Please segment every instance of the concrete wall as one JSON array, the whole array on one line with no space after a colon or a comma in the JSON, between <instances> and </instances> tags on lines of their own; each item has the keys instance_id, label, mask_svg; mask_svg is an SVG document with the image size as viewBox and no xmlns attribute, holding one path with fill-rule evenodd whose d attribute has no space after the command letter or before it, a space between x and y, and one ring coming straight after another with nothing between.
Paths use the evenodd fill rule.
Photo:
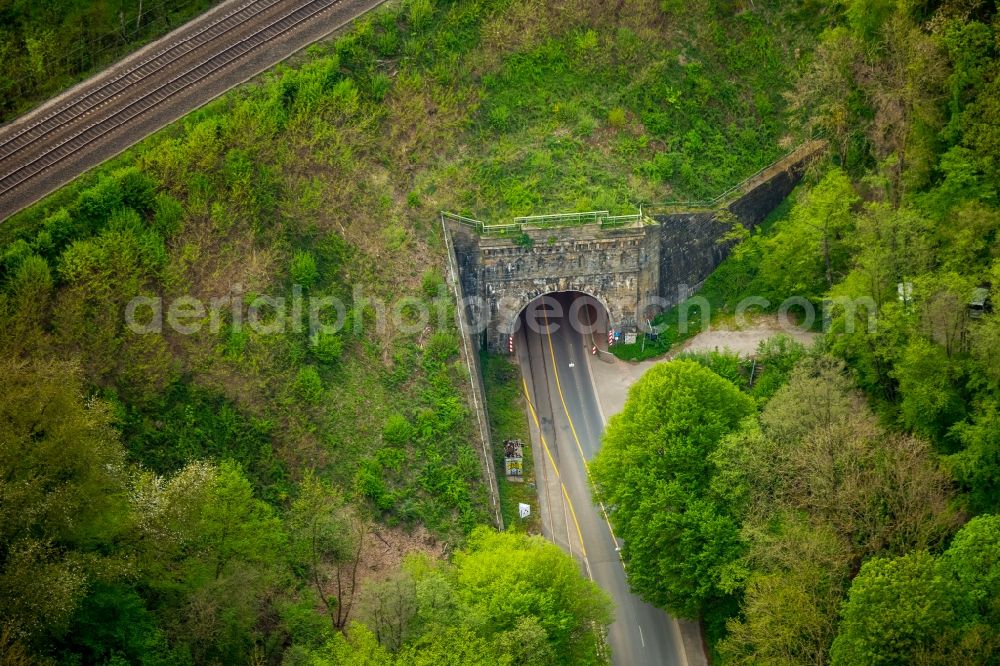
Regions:
<instances>
[{"instance_id":1,"label":"concrete wall","mask_svg":"<svg viewBox=\"0 0 1000 666\"><path fill-rule=\"evenodd\" d=\"M729 230L729 223L719 221L713 211L682 211L651 215L660 226L660 297L665 308L676 305L692 294L728 255L734 243L720 243L719 239ZM800 179L809 163L826 146L821 142L809 142L747 183L740 193L726 208L746 228L753 229L788 196Z\"/></svg>"},{"instance_id":2,"label":"concrete wall","mask_svg":"<svg viewBox=\"0 0 1000 666\"><path fill-rule=\"evenodd\" d=\"M718 239L727 231L728 226L717 221L714 212L682 213L653 216L658 224L660 252L659 272L661 289L659 295L665 308L685 300L725 258L731 248L731 244L719 244Z\"/></svg>"}]
</instances>

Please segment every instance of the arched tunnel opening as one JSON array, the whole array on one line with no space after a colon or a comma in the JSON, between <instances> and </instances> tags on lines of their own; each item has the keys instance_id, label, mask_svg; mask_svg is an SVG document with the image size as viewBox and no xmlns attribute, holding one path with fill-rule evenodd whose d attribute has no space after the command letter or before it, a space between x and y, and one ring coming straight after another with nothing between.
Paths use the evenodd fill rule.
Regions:
<instances>
[{"instance_id":1,"label":"arched tunnel opening","mask_svg":"<svg viewBox=\"0 0 1000 666\"><path fill-rule=\"evenodd\" d=\"M595 354L598 350L606 350L608 345L608 332L611 326L610 314L606 305L597 297L581 291L559 291L544 294L529 302L518 315L515 326L515 332L525 336L539 336L546 338L557 336L564 340L572 340L578 344L583 344Z\"/></svg>"}]
</instances>

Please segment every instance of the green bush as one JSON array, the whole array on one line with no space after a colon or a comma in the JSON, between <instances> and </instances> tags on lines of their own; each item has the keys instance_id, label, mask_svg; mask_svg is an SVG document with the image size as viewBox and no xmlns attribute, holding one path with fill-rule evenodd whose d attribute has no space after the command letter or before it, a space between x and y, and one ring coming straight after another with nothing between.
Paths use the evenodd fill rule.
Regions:
<instances>
[{"instance_id":1,"label":"green bush","mask_svg":"<svg viewBox=\"0 0 1000 666\"><path fill-rule=\"evenodd\" d=\"M512 128L511 113L507 106L501 104L492 108L489 113L489 121L491 126L498 131L504 131Z\"/></svg>"},{"instance_id":2,"label":"green bush","mask_svg":"<svg viewBox=\"0 0 1000 666\"><path fill-rule=\"evenodd\" d=\"M413 29L419 31L428 27L434 12L434 8L431 0L410 0L406 5L407 17Z\"/></svg>"},{"instance_id":3,"label":"green bush","mask_svg":"<svg viewBox=\"0 0 1000 666\"><path fill-rule=\"evenodd\" d=\"M391 446L403 446L409 443L414 434L412 425L402 414L394 413L388 417L383 427L382 433L384 441Z\"/></svg>"},{"instance_id":4,"label":"green bush","mask_svg":"<svg viewBox=\"0 0 1000 666\"><path fill-rule=\"evenodd\" d=\"M443 362L457 355L459 351L459 345L458 340L454 333L448 330L441 330L433 333L427 345L425 353L426 359L432 362Z\"/></svg>"},{"instance_id":5,"label":"green bush","mask_svg":"<svg viewBox=\"0 0 1000 666\"><path fill-rule=\"evenodd\" d=\"M393 500L381 475L381 466L375 460L369 460L362 463L354 477L354 490L361 496L371 501L374 507L382 511L386 511L392 508Z\"/></svg>"},{"instance_id":6,"label":"green bush","mask_svg":"<svg viewBox=\"0 0 1000 666\"><path fill-rule=\"evenodd\" d=\"M291 276L294 284L298 284L307 289L313 286L319 277L319 272L315 257L311 252L305 251L298 251L293 256L290 269Z\"/></svg>"},{"instance_id":7,"label":"green bush","mask_svg":"<svg viewBox=\"0 0 1000 666\"><path fill-rule=\"evenodd\" d=\"M444 284L444 280L436 270L430 269L423 274L421 287L425 298L430 299L437 298L441 293Z\"/></svg>"},{"instance_id":8,"label":"green bush","mask_svg":"<svg viewBox=\"0 0 1000 666\"><path fill-rule=\"evenodd\" d=\"M314 366L306 365L298 371L295 382L295 388L296 394L300 399L309 404L314 405L319 404L323 398L325 391L322 380Z\"/></svg>"},{"instance_id":9,"label":"green bush","mask_svg":"<svg viewBox=\"0 0 1000 666\"><path fill-rule=\"evenodd\" d=\"M258 493L271 501L276 501L289 487L288 471L272 450L272 422L242 412L223 396L181 380L165 388L156 399L145 405L126 404L116 396L112 396L117 407L122 434L131 458L145 467L163 475L175 472L192 460L236 461L246 469Z\"/></svg>"},{"instance_id":10,"label":"green bush","mask_svg":"<svg viewBox=\"0 0 1000 666\"><path fill-rule=\"evenodd\" d=\"M613 107L608 113L608 124L616 129L624 126L626 122L626 112L624 108L620 107Z\"/></svg>"},{"instance_id":11,"label":"green bush","mask_svg":"<svg viewBox=\"0 0 1000 666\"><path fill-rule=\"evenodd\" d=\"M180 232L183 227L183 218L184 214L182 204L171 196L164 194L160 194L156 196L154 208L154 226L161 236L168 239Z\"/></svg>"},{"instance_id":12,"label":"green bush","mask_svg":"<svg viewBox=\"0 0 1000 666\"><path fill-rule=\"evenodd\" d=\"M324 365L332 365L336 363L340 360L343 353L344 345L342 336L337 333L331 333L315 332L310 339L310 353L318 362Z\"/></svg>"}]
</instances>

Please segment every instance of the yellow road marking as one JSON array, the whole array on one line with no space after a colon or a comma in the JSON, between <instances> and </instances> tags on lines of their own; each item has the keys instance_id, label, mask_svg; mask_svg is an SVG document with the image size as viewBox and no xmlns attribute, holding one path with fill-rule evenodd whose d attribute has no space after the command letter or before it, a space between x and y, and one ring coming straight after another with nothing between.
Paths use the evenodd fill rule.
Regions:
<instances>
[{"instance_id":1,"label":"yellow road marking","mask_svg":"<svg viewBox=\"0 0 1000 666\"><path fill-rule=\"evenodd\" d=\"M589 480L589 467L572 420L569 413L562 389L557 367L552 340L550 327L548 321L547 314L543 309L543 316L545 320L546 330L546 334L556 382L557 389L563 408L568 420L572 434L579 452Z\"/></svg>"},{"instance_id":2,"label":"yellow road marking","mask_svg":"<svg viewBox=\"0 0 1000 666\"><path fill-rule=\"evenodd\" d=\"M539 433L539 437L542 443L543 447L559 481L563 494L570 509L571 515L577 531L580 542L581 551L584 557L586 567L591 578L589 562L587 559L586 549L583 540L582 533L573 504L568 494L565 484L562 482L560 472L548 446L545 438L536 412L530 397L525 379L522 374L522 384L526 401Z\"/></svg>"},{"instance_id":3,"label":"yellow road marking","mask_svg":"<svg viewBox=\"0 0 1000 666\"><path fill-rule=\"evenodd\" d=\"M539 435L546 453L556 473L557 478L561 479L558 468L547 444L543 434L537 414L534 408L528 392L528 388L525 379L522 375L522 382L525 398L534 421L539 431Z\"/></svg>"},{"instance_id":4,"label":"yellow road marking","mask_svg":"<svg viewBox=\"0 0 1000 666\"><path fill-rule=\"evenodd\" d=\"M566 501L569 507L572 518L577 531L584 562L589 578L593 581L593 574L592 574L582 535L582 531L578 522L574 507L567 491L565 484L561 483L561 487Z\"/></svg>"},{"instance_id":5,"label":"yellow road marking","mask_svg":"<svg viewBox=\"0 0 1000 666\"><path fill-rule=\"evenodd\" d=\"M589 466L576 431L562 391L561 386L551 333L551 328L548 321L547 312L543 309L543 315L545 322L546 332L553 370L555 376L557 389L563 408L579 453L584 466L588 481L591 481ZM618 542L612 527L606 510L602 502L598 502L604 519L610 534L616 546L616 551L618 548Z\"/></svg>"}]
</instances>

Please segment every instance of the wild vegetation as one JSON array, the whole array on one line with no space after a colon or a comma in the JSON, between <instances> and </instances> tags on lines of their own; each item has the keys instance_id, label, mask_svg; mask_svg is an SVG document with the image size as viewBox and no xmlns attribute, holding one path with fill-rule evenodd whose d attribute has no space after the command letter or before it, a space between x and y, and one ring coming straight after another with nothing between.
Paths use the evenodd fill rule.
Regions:
<instances>
[{"instance_id":1,"label":"wild vegetation","mask_svg":"<svg viewBox=\"0 0 1000 666\"><path fill-rule=\"evenodd\" d=\"M611 617L611 599L592 582L582 578L576 562L541 537L512 532L500 534L482 526L471 533L465 550L456 554L451 564L435 563L419 557L409 559L397 575L370 588L364 598L366 623L358 623L310 655L314 664L432 665L594 664L607 663L607 650L594 626L606 627Z\"/></svg>"},{"instance_id":2,"label":"wild vegetation","mask_svg":"<svg viewBox=\"0 0 1000 666\"><path fill-rule=\"evenodd\" d=\"M443 255L436 211L445 208L493 219L556 209L632 211L637 202L710 195L770 162L792 141L780 111L813 28L811 13L774 1L747 12L737 3L633 3L627 8L585 2L408 0L379 10L339 37L201 109L0 226L0 346L5 360L4 515L2 636L4 653L57 662L142 661L168 663L322 660L365 645L399 663L433 659L461 643L501 662L525 663L515 641L558 663L598 663L609 658L598 637L608 618L606 605L567 558L526 537L489 537L476 528L489 520L451 302L442 282ZM404 530L422 526L451 547L452 563L411 565L398 575L420 590L451 588L448 612L421 600L399 639L381 631L365 600L381 587L357 574L358 546L373 525ZM7 43L34 39L50 50L76 29L24 7L8 25ZM480 584L465 564L478 556L519 562L503 581L519 596L474 601L469 596ZM337 333L310 332L308 309L295 310L296 297L341 299L345 326ZM156 322L150 301L130 311L132 298L163 299L164 333L136 334L125 316ZM8 98L18 109L31 95L20 88ZM78 461L61 456L68 442L82 451ZM5 66L27 68L19 48ZM49 496L52 509L26 511Z\"/></svg>"},{"instance_id":3,"label":"wild vegetation","mask_svg":"<svg viewBox=\"0 0 1000 666\"><path fill-rule=\"evenodd\" d=\"M709 197L759 168L807 134L825 137L832 150L783 211L739 245L702 290L715 311L726 317L744 295L764 296L774 308L786 297L859 299L869 307L835 307L822 346L808 352L782 340L764 349L752 371L727 355L698 355L662 366L638 383L593 466L596 492L609 506L636 591L679 615L703 618L719 663L994 663L998 658L997 521L1000 481L1000 314L969 315L972 289L998 285L998 20L992 2L861 0L638 2L628 4L410 0L375 13L345 35L211 104L0 226L0 463L4 472L0 510L0 650L24 662L275 663L468 663L600 663L609 657L598 636L610 609L569 558L535 538L486 530L487 513L452 309L443 281L437 210L450 209L488 219L562 209L632 212L637 203ZM385 581L361 581L359 545L373 524L406 529L421 525L452 546L449 563L415 558ZM136 335L124 321L132 297L212 299L236 294L261 312L263 327L242 325L226 304L184 313L199 331ZM337 333L312 333L306 315L269 298L342 299L346 325ZM510 379L487 359L498 388L496 423L517 430ZM10 42L34 38L32 18ZM53 44L56 21L38 18Z\"/></svg>"},{"instance_id":4,"label":"wild vegetation","mask_svg":"<svg viewBox=\"0 0 1000 666\"><path fill-rule=\"evenodd\" d=\"M763 395L751 396L750 368L733 357L711 354L658 366L635 386L623 413L610 422L602 451L593 464L596 495L612 507L611 518L622 538L630 579L643 596L679 614L704 620L718 663L911 664L995 663L1000 657L996 599L1000 453L997 343L1000 317L983 305L983 292L995 296L1000 274L997 150L998 20L993 3L852 1L825 3L826 31L788 98L794 122L830 140L830 158L816 165L794 197L770 222L741 242L701 289L717 320L731 317L743 298L759 297L754 309L774 312L790 296L812 307L818 329L824 305L829 326L816 350L779 352L781 370ZM757 360L765 369L776 360L772 348ZM641 498L662 497L654 506Z\"/></svg>"},{"instance_id":5,"label":"wild vegetation","mask_svg":"<svg viewBox=\"0 0 1000 666\"><path fill-rule=\"evenodd\" d=\"M541 534L537 495L535 469L524 399L523 387L519 368L505 357L483 353L481 357L481 366L499 485L501 509L505 525L520 529L529 534ZM506 478L504 471L504 441L509 439L519 440L524 444L521 481L513 481ZM533 507L533 512L525 519L520 518L518 506L521 502Z\"/></svg>"},{"instance_id":6,"label":"wild vegetation","mask_svg":"<svg viewBox=\"0 0 1000 666\"><path fill-rule=\"evenodd\" d=\"M97 3L75 0L41 3L18 0L4 0L0 5L0 122L7 121L137 48L141 44L156 38L215 4L213 0L182 0L178 2L163 0L123 0L113 3Z\"/></svg>"},{"instance_id":7,"label":"wild vegetation","mask_svg":"<svg viewBox=\"0 0 1000 666\"><path fill-rule=\"evenodd\" d=\"M159 475L127 463L110 404L95 398L84 398L81 368L67 363L4 360L0 368L3 485L0 617L5 618L0 644L5 663L30 663L39 656L57 662L172 664L282 661L286 663L524 663L571 664L604 662L600 628L611 622L610 601L594 584L581 576L574 560L540 538L476 527L450 565L414 558L403 572L356 595L362 542L369 534L369 518L345 503L345 495L310 471L303 475L290 502L280 509L254 496L253 488L238 463L193 461L172 475ZM41 644L47 650L33 656L28 651Z\"/></svg>"}]
</instances>

